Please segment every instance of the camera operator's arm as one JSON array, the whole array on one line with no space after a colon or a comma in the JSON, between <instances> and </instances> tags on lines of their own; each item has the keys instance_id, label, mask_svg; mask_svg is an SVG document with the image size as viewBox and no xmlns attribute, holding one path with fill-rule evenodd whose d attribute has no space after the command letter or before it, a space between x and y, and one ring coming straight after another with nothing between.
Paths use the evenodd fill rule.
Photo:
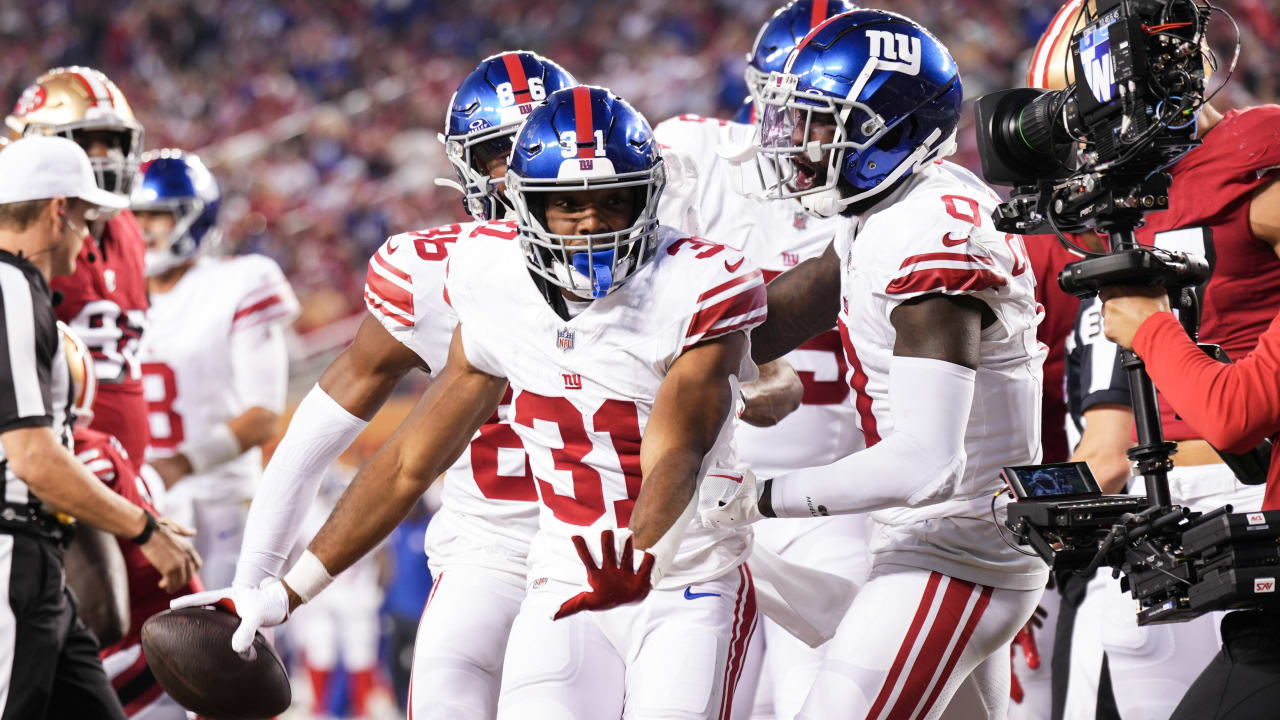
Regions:
<instances>
[{"instance_id":1,"label":"camera operator's arm","mask_svg":"<svg viewBox=\"0 0 1280 720\"><path fill-rule=\"evenodd\" d=\"M1079 443L1070 458L1071 462L1086 462L1103 492L1112 494L1124 491L1130 472L1130 465L1126 452L1132 444L1130 439L1134 421L1132 407L1118 404L1097 404L1083 412L1085 426Z\"/></svg>"},{"instance_id":2,"label":"camera operator's arm","mask_svg":"<svg viewBox=\"0 0 1280 720\"><path fill-rule=\"evenodd\" d=\"M1272 181L1257 192L1250 203L1249 216L1250 228L1254 236L1271 246L1277 255L1280 256L1280 179Z\"/></svg>"},{"instance_id":3,"label":"camera operator's arm","mask_svg":"<svg viewBox=\"0 0 1280 720\"><path fill-rule=\"evenodd\" d=\"M1229 452L1246 452L1265 438L1280 432L1280 315L1261 337L1255 350L1233 364L1222 364L1209 357L1192 342L1172 313L1162 289L1117 287L1103 290L1105 333L1120 345L1135 350L1142 359L1156 387L1182 417L1213 446ZM1273 459L1270 477L1275 478L1280 471Z\"/></svg>"}]
</instances>

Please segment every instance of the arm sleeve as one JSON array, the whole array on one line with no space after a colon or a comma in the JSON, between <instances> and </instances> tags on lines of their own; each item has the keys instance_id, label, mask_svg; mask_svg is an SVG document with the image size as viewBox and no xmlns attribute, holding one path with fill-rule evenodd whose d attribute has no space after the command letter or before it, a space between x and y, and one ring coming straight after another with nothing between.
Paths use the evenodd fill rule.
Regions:
<instances>
[{"instance_id":1,"label":"arm sleeve","mask_svg":"<svg viewBox=\"0 0 1280 720\"><path fill-rule=\"evenodd\" d=\"M235 574L234 585L256 587L262 580L280 573L293 545L326 470L355 439L368 423L349 413L316 385L299 405L287 430L266 468L248 515L242 548Z\"/></svg>"},{"instance_id":2,"label":"arm sleeve","mask_svg":"<svg viewBox=\"0 0 1280 720\"><path fill-rule=\"evenodd\" d=\"M779 517L798 517L865 512L894 507L913 507L948 500L965 469L964 438L975 389L976 371L941 360L894 356L890 364L889 401L894 430L872 447L849 455L823 468L806 470L774 478L771 497L773 512Z\"/></svg>"},{"instance_id":3,"label":"arm sleeve","mask_svg":"<svg viewBox=\"0 0 1280 720\"><path fill-rule=\"evenodd\" d=\"M21 271L11 265L0 265L0 343L4 343L0 350L0 432L24 427L47 426L52 425L51 393L50 389L52 357L37 339L38 324L31 286Z\"/></svg>"},{"instance_id":4,"label":"arm sleeve","mask_svg":"<svg viewBox=\"0 0 1280 720\"><path fill-rule=\"evenodd\" d=\"M1280 315L1261 337L1255 350L1234 364L1222 364L1210 358L1191 341L1172 313L1158 313L1144 322L1135 334L1134 349L1144 362L1155 385L1181 417L1215 447L1231 452L1246 452L1265 438L1280 432Z\"/></svg>"}]
</instances>

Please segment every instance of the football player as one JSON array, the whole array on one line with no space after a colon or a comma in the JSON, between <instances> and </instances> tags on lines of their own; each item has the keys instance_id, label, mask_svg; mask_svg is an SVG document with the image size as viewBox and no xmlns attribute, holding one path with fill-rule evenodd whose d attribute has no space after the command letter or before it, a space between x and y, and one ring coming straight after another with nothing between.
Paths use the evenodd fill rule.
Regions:
<instances>
[{"instance_id":1,"label":"football player","mask_svg":"<svg viewBox=\"0 0 1280 720\"><path fill-rule=\"evenodd\" d=\"M453 244L477 232L486 218L501 219L509 209L499 190L514 135L528 113L554 91L577 84L573 77L556 63L530 52L506 52L485 59L462 81L448 105L443 143L460 181L467 210L478 213L478 221L401 234L388 239L370 260L364 293L369 312L351 345L332 363L299 406L267 469L252 506L234 586L251 589L280 574L327 469L359 434L407 372L418 367L436 377L444 368L457 315L444 299L445 267ZM507 637L524 595L529 543L537 527L537 490L521 443L511 426L509 396L474 436L469 447L445 474L442 508L427 527L426 547L435 584L420 621L408 703L415 718L491 720L495 715Z\"/></svg>"},{"instance_id":2,"label":"football player","mask_svg":"<svg viewBox=\"0 0 1280 720\"><path fill-rule=\"evenodd\" d=\"M142 624L151 616L166 609L171 599L203 589L194 573L189 582L170 593L160 588L160 575L135 543L117 538L126 569L128 602L128 627L122 639L101 648L103 667L127 716L141 720L185 720L187 712L163 691L148 668L140 644ZM94 414L97 385L91 354L83 342L65 324L59 323L70 378L67 408L72 418L74 450L81 463L110 489L146 511L159 515L148 488L127 458L124 449L114 437L88 427ZM165 518L159 521L175 527L172 520Z\"/></svg>"},{"instance_id":3,"label":"football player","mask_svg":"<svg viewBox=\"0 0 1280 720\"><path fill-rule=\"evenodd\" d=\"M1206 285L1197 290L1200 310L1200 342L1221 345L1234 360L1249 354L1280 308L1280 133L1280 106L1270 104L1222 112L1207 103L1196 116L1197 136L1203 142L1167 169L1172 177L1168 210L1148 215L1136 234L1139 244L1202 254L1209 262L1213 273ZM1098 573L1075 618L1064 718L1094 718L1104 660L1118 712L1125 718L1167 718L1219 646L1219 612L1185 623L1137 626L1132 599L1105 573ZM1120 469L1114 488L1128 478L1125 452L1134 437L1128 385L1119 366L1118 347L1102 336L1100 299L1083 302L1077 326L1079 351L1088 354L1090 376L1071 379L1093 381L1080 388L1083 430L1075 458ZM1214 449L1175 413L1163 395L1158 395L1164 438L1178 445L1168 480L1173 501L1197 511L1208 511L1229 503L1238 512L1261 509L1264 485L1241 485ZM1035 48L1028 74L1029 86L1060 90L1074 79L1070 58L1070 35L1089 21L1082 0L1065 3ZM1140 477L1129 482L1129 493L1146 492ZM1084 243L1103 247L1095 235ZM1108 388L1111 376L1120 382ZM1167 662L1176 656L1186 661Z\"/></svg>"},{"instance_id":4,"label":"football player","mask_svg":"<svg viewBox=\"0 0 1280 720\"><path fill-rule=\"evenodd\" d=\"M923 28L903 16L871 9L842 14L813 29L767 84L761 156L779 197L798 197L812 212L846 217L847 225L825 252L777 278L769 287L770 319L752 335L755 361L768 361L839 321L854 404L867 447L817 472L793 474L758 483L749 471L736 482L709 475L701 514L709 526L739 525L765 517L816 517L871 511L869 580L861 587L798 717L856 716L938 718L963 680L973 674L989 717L1004 717L1009 697L1009 641L1031 616L1048 577L1041 560L1002 541L991 511L1001 466L1038 461L1042 351L1035 338L1038 317L1032 275L1019 237L995 231L989 217L999 198L972 174L942 159L953 149L962 95L959 73L947 49Z\"/></svg>"},{"instance_id":5,"label":"football player","mask_svg":"<svg viewBox=\"0 0 1280 720\"><path fill-rule=\"evenodd\" d=\"M152 305L150 325L139 351L150 423L148 461L166 486L165 509L197 528L196 546L206 562L200 573L204 584L217 587L231 582L242 539L248 504L261 471L260 445L273 438L286 399L288 367L284 330L299 310L297 301L279 266L262 254L212 259L204 254L218 242L217 214L221 198L217 182L197 156L168 148L144 155L140 179L131 203L147 238L146 269Z\"/></svg>"},{"instance_id":6,"label":"football player","mask_svg":"<svg viewBox=\"0 0 1280 720\"><path fill-rule=\"evenodd\" d=\"M743 564L750 537L739 530L705 530L694 516L694 489L705 471L734 462L731 417L738 379L753 376L745 332L765 317L762 273L735 251L659 226L656 215L665 169L645 118L606 89L580 86L555 92L531 114L515 140L506 186L518 220L475 225L450 249L446 297L459 318L446 365L405 423L359 474L310 548L282 580L232 594L237 608L253 607L253 624L275 624L388 533L499 405L510 384L513 427L523 442L542 501L538 530L529 549L529 589L511 631L504 663L498 718L724 717L756 616L750 577Z\"/></svg>"},{"instance_id":7,"label":"football player","mask_svg":"<svg viewBox=\"0 0 1280 720\"><path fill-rule=\"evenodd\" d=\"M744 123L683 115L664 121L654 128L672 174L660 208L660 220L687 232L738 249L763 270L766 282L801 262L821 254L831 242L843 220L810 215L797 200L761 197L744 186L738 164L754 156L766 84L771 72L782 70L789 54L814 26L854 7L842 0L794 0L776 11L761 28L747 57L746 78L754 120ZM802 384L799 408L772 426L760 427L744 422L735 430L739 459L760 476L769 477L832 462L863 447L844 376L847 371L839 334L833 326L778 360L761 367L762 379L779 362L795 368ZM825 647L812 648L766 616L752 644L750 660L759 662L758 653L764 651L763 670L756 694L756 662L747 663L734 711L758 718L794 718L818 672ZM819 520L775 519L754 525L756 544L789 561L827 570L860 584L869 570L863 515L836 515ZM750 395L759 380L743 389Z\"/></svg>"},{"instance_id":8,"label":"football player","mask_svg":"<svg viewBox=\"0 0 1280 720\"><path fill-rule=\"evenodd\" d=\"M143 267L145 243L133 214L126 209L89 225L94 241L83 244L73 275L53 279L51 287L63 297L55 309L58 318L68 324L84 340L93 355L100 385L92 427L119 439L136 471L140 469L148 442L147 410L143 395L136 348L145 326L148 303ZM88 153L100 188L127 198L138 169L143 132L122 92L103 73L87 67L72 67L50 69L25 89L4 121L13 138L32 134L59 135L77 142Z\"/></svg>"}]
</instances>

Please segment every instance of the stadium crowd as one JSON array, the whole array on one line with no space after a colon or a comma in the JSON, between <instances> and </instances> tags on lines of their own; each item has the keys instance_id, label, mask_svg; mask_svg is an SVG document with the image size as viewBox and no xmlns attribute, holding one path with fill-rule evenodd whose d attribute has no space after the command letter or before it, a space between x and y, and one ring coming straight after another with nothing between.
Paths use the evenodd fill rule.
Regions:
<instances>
[{"instance_id":1,"label":"stadium crowd","mask_svg":"<svg viewBox=\"0 0 1280 720\"><path fill-rule=\"evenodd\" d=\"M86 0L17 0L0 7L0 92L11 99L48 66L82 64L99 68L117 80L145 128L147 147L190 147L206 159L227 190L222 215L228 251L265 253L282 264L304 308L295 328L303 332L360 311L365 261L389 232L431 226L464 216L456 197L433 186L432 178L452 176L435 139L449 94L477 59L506 48L524 47L554 58L584 81L604 85L630 99L654 122L681 113L727 116L745 95L743 49L777 3L767 0L643 0L621 3L562 0L443 2L436 0L236 0L101 2ZM900 0L866 3L902 12L935 30L950 49L963 73L967 100L997 88L1020 85L1027 54L1058 5L1043 0ZM1222 106L1235 107L1274 101L1280 94L1271 58L1280 50L1280 29L1271 0L1224 0L1241 26L1245 49ZM961 128L959 163L977 167L971 126Z\"/></svg>"}]
</instances>

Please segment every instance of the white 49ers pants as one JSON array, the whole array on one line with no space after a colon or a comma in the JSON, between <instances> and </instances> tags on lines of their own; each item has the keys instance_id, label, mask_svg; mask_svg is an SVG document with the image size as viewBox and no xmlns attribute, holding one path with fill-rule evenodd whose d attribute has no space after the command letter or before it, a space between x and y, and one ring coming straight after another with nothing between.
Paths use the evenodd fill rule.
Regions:
<instances>
[{"instance_id":1,"label":"white 49ers pants","mask_svg":"<svg viewBox=\"0 0 1280 720\"><path fill-rule=\"evenodd\" d=\"M757 618L754 593L748 570L742 565L719 578L680 589L651 591L644 601L600 612L583 612L558 621L551 620L562 601L575 594L577 589L552 581L530 590L510 633L497 718L501 720L645 720L656 718L679 720L726 720L731 716L733 692Z\"/></svg>"},{"instance_id":2,"label":"white 49ers pants","mask_svg":"<svg viewBox=\"0 0 1280 720\"><path fill-rule=\"evenodd\" d=\"M835 717L874 720L937 720L959 687L972 674L989 718L1006 718L1010 687L1009 643L1019 628L1030 618L1043 590L1009 590L980 585L919 568L882 563L875 566L867 582L855 597L847 618L829 644L824 663L797 720L824 720Z\"/></svg>"},{"instance_id":3,"label":"white 49ers pants","mask_svg":"<svg viewBox=\"0 0 1280 720\"><path fill-rule=\"evenodd\" d=\"M408 720L491 720L495 716L503 670L503 660L511 628L525 595L523 576L497 570L465 565L444 567L436 576L416 636L408 702Z\"/></svg>"}]
</instances>

